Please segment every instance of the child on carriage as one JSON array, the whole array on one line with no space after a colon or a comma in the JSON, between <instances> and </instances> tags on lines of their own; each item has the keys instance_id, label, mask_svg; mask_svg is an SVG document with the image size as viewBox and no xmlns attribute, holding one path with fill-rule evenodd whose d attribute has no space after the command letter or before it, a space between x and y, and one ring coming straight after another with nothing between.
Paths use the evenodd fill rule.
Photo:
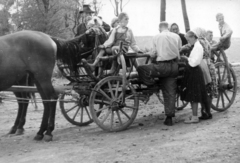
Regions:
<instances>
[{"instance_id":1,"label":"child on carriage","mask_svg":"<svg viewBox=\"0 0 240 163\"><path fill-rule=\"evenodd\" d=\"M95 60L93 64L88 63L85 59L82 59L82 61L86 71L89 73L92 73L99 62L101 57L106 53L114 55L117 55L117 53L119 50L120 41L121 42L123 42L123 46L122 48L125 53L127 53L129 46L136 52L141 52L140 48L136 45L136 42L133 33L131 29L127 27L129 20L129 16L125 13L123 12L119 14L118 18L119 26L118 26L112 30L111 34L108 39L104 44L99 46L100 50L101 49L98 55ZM114 71L117 65L117 61L115 60L114 60L110 71L109 74L112 74Z\"/></svg>"},{"instance_id":2,"label":"child on carriage","mask_svg":"<svg viewBox=\"0 0 240 163\"><path fill-rule=\"evenodd\" d=\"M222 13L218 13L216 16L216 20L219 24L219 28L220 32L221 35L220 40L219 42L211 46L213 47L211 47L212 53L214 53L219 59L219 54L216 52L218 51L222 48L224 50L228 49L230 47L231 43L231 37L233 32L229 25L224 21L224 15Z\"/></svg>"}]
</instances>

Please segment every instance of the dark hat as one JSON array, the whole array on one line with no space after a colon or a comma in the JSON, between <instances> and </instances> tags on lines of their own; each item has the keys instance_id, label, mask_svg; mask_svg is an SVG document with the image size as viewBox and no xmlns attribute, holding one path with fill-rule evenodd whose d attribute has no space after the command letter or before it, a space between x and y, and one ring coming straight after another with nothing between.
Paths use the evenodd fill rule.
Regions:
<instances>
[{"instance_id":1,"label":"dark hat","mask_svg":"<svg viewBox=\"0 0 240 163\"><path fill-rule=\"evenodd\" d=\"M83 9L78 13L85 13L83 12L88 13L93 13L95 12L90 9L90 5L83 5Z\"/></svg>"}]
</instances>

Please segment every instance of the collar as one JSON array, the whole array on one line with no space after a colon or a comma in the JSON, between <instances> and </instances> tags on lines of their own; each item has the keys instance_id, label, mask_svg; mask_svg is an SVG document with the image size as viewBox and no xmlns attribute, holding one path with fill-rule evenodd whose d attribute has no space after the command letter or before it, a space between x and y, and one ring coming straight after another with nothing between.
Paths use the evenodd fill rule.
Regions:
<instances>
[{"instance_id":1,"label":"collar","mask_svg":"<svg viewBox=\"0 0 240 163\"><path fill-rule=\"evenodd\" d=\"M169 32L169 30L167 29L164 30L160 33L165 32Z\"/></svg>"}]
</instances>

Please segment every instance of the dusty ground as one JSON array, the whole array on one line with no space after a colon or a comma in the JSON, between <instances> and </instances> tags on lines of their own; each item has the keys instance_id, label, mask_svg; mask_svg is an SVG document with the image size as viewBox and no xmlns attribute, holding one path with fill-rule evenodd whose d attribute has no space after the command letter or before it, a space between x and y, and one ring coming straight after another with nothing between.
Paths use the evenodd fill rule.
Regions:
<instances>
[{"instance_id":1,"label":"dusty ground","mask_svg":"<svg viewBox=\"0 0 240 163\"><path fill-rule=\"evenodd\" d=\"M42 110L41 106L36 112L31 104L30 106L25 127L25 134L21 136L14 136L10 137L5 135L13 124L16 114L17 103L4 102L0 107L0 163L14 163L18 162L23 163L35 163L39 162L52 163L70 162L105 163L119 163L123 162L132 163L134 162L139 163L141 162L146 163L152 162L157 163L163 163L167 162L174 163L204 163L208 162L215 163L227 162L236 163L240 163L240 111L239 107L240 95L237 95L236 99L231 108L224 112L219 113L213 111L213 119L208 121L203 121L197 124L187 125L183 123L184 119L189 116L191 112L189 106L176 114L178 122L172 127L167 127L163 125L163 105L159 103L155 96L151 99L147 105L141 104L138 116L135 121L128 130L117 133L108 133L104 132L94 123L86 127L76 127L67 122L61 114L60 109L58 109L56 119L56 126L53 141L49 143L32 141L39 127L42 115ZM236 70L238 75L238 83L240 83L240 72ZM138 125L143 123L143 127Z\"/></svg>"}]
</instances>

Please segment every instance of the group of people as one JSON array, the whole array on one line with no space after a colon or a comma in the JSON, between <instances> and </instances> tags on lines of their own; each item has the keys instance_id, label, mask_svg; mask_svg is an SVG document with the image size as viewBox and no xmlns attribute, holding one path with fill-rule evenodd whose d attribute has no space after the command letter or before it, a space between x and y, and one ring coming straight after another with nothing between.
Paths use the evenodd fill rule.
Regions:
<instances>
[{"instance_id":1,"label":"group of people","mask_svg":"<svg viewBox=\"0 0 240 163\"><path fill-rule=\"evenodd\" d=\"M192 116L185 120L185 123L198 123L199 119L204 120L213 118L210 109L212 99L216 90L214 64L213 66L214 55L218 55L217 51L221 48L225 50L230 47L232 31L228 24L224 22L224 15L220 13L215 16L219 24L219 28L221 35L219 43L212 40L213 36L213 32L204 30L203 28L196 28L188 31L185 35L179 32L179 26L175 23L171 24L171 25L164 21L159 23L159 31L160 33L153 37L152 50L148 53L155 61L146 65L141 65L137 67L140 80L151 89L158 84L153 78L159 78L162 85L164 101L164 106L166 117L164 124L168 126L173 126L173 117L175 117L175 106L177 83L176 79L178 75L178 63L180 60L186 63L185 71L181 86L181 100L190 102L192 110ZM142 52L140 48L137 45L132 31L128 26L129 18L128 14L123 12L119 14L118 18L113 18L111 25L113 29L106 32L110 31L108 40L104 44L99 46L101 50L94 62L91 64L84 60L83 61L86 71L91 72L94 70L99 61L98 58L107 53L114 55L119 49L120 42L123 42L123 49L127 52L129 47L137 53ZM198 117L198 104L201 104L202 108L200 117ZM180 53L186 49L190 50L187 55L180 55ZM113 61L112 71L118 62ZM104 29L107 28L103 26Z\"/></svg>"}]
</instances>

